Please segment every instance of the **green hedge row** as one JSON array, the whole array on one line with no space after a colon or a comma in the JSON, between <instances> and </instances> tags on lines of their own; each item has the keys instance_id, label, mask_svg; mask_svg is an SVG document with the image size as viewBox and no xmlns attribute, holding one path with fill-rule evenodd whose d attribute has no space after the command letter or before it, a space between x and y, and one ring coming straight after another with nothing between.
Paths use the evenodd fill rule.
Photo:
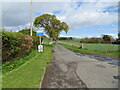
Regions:
<instances>
[{"instance_id":1,"label":"green hedge row","mask_svg":"<svg viewBox=\"0 0 120 90\"><path fill-rule=\"evenodd\" d=\"M100 38L83 38L85 39L81 39L80 42L81 43L103 43L104 41Z\"/></svg>"},{"instance_id":2,"label":"green hedge row","mask_svg":"<svg viewBox=\"0 0 120 90\"><path fill-rule=\"evenodd\" d=\"M22 57L28 54L29 54L29 53L32 49L37 47L38 42L38 38L34 36L35 37L28 36L30 35L25 35L19 32L10 32L2 31L2 61L3 63L7 61L11 61L15 59L15 58Z\"/></svg>"}]
</instances>

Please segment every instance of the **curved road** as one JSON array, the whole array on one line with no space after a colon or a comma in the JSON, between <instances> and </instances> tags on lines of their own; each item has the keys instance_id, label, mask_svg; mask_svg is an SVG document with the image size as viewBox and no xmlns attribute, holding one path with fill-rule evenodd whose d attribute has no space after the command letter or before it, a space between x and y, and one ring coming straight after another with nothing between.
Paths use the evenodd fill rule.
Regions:
<instances>
[{"instance_id":1,"label":"curved road","mask_svg":"<svg viewBox=\"0 0 120 90\"><path fill-rule=\"evenodd\" d=\"M100 61L95 59L89 58L88 56L84 56L76 55L77 54L69 50L58 44L57 44L54 49L54 54L53 52L54 58L54 60L53 61L56 67L53 67L55 68L49 72L47 72L48 70L47 70L45 75L44 80L43 78L43 83L42 87L48 88L47 87L49 86L45 86L47 82L49 85L50 86L52 83L53 85L52 87L59 88L61 87L55 86L56 85L57 85L57 81L53 78L53 80L47 80L49 79L53 77L55 77L54 75L56 75L56 77L57 79L60 75L64 74L65 75L60 77L65 77L65 78L58 79L61 84L59 84L65 86L65 88L70 88L70 86L74 88L76 87L77 88L82 87L82 88L86 86L89 88L118 88L118 81L113 79L113 76L117 76L118 74L118 66L112 65L105 62ZM56 72L55 71L54 69L58 69L56 68L60 69ZM67 77L67 80L70 82L66 82L66 79ZM49 76L50 74L50 72L52 73L51 76ZM73 82L72 84L68 84L71 82ZM78 83L82 83L82 84L79 85ZM53 75L54 71L56 74L54 74ZM77 84L74 85L74 83L77 83ZM51 66L49 64L49 67L47 69ZM54 84L53 83L56 83L54 86ZM56 73L58 72L58 74Z\"/></svg>"}]
</instances>

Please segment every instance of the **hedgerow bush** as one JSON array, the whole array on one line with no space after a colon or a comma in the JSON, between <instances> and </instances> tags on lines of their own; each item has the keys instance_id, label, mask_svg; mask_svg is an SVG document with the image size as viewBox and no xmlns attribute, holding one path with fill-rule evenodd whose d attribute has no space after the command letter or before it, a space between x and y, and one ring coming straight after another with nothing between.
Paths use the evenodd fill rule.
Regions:
<instances>
[{"instance_id":1,"label":"hedgerow bush","mask_svg":"<svg viewBox=\"0 0 120 90\"><path fill-rule=\"evenodd\" d=\"M39 43L39 37L36 36L36 32L37 33L33 28L32 32L33 44L33 49L37 49L37 47ZM21 33L25 35L30 35L30 29L23 29L18 32Z\"/></svg>"},{"instance_id":2,"label":"hedgerow bush","mask_svg":"<svg viewBox=\"0 0 120 90\"><path fill-rule=\"evenodd\" d=\"M39 37L35 36L32 36L33 40L33 49L37 49L37 47L39 44Z\"/></svg>"},{"instance_id":3,"label":"hedgerow bush","mask_svg":"<svg viewBox=\"0 0 120 90\"><path fill-rule=\"evenodd\" d=\"M23 29L18 32L25 34L23 35L30 35L30 29ZM36 36L36 32L37 33L33 28L32 30L32 36Z\"/></svg>"},{"instance_id":4,"label":"hedgerow bush","mask_svg":"<svg viewBox=\"0 0 120 90\"><path fill-rule=\"evenodd\" d=\"M7 61L11 61L17 57L25 56L27 54L31 51L33 44L33 38L31 36L22 34L23 33L14 32L10 32L2 31L2 61L3 63Z\"/></svg>"},{"instance_id":5,"label":"hedgerow bush","mask_svg":"<svg viewBox=\"0 0 120 90\"><path fill-rule=\"evenodd\" d=\"M85 39L81 39L80 42L81 43L102 43L104 41L100 38L83 38Z\"/></svg>"},{"instance_id":6,"label":"hedgerow bush","mask_svg":"<svg viewBox=\"0 0 120 90\"><path fill-rule=\"evenodd\" d=\"M30 36L26 35L22 35L19 41L20 41L19 46L18 56L24 56L29 53L32 49L33 45L33 38Z\"/></svg>"}]
</instances>

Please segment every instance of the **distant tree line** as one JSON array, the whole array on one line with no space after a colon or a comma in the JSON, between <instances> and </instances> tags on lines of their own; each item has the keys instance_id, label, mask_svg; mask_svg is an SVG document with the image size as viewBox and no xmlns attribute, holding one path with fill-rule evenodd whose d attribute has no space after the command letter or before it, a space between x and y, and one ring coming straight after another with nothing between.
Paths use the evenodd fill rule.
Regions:
<instances>
[{"instance_id":1,"label":"distant tree line","mask_svg":"<svg viewBox=\"0 0 120 90\"><path fill-rule=\"evenodd\" d=\"M96 37L89 38L87 37L82 39L81 38L80 43L102 43L104 41L100 38L94 38Z\"/></svg>"},{"instance_id":2,"label":"distant tree line","mask_svg":"<svg viewBox=\"0 0 120 90\"><path fill-rule=\"evenodd\" d=\"M60 37L59 40L72 40L74 38L70 37Z\"/></svg>"},{"instance_id":3,"label":"distant tree line","mask_svg":"<svg viewBox=\"0 0 120 90\"><path fill-rule=\"evenodd\" d=\"M120 44L120 33L118 33L118 37L119 38L115 39L110 35L101 35L101 37L100 38L94 37L88 38L88 37L81 39L80 38L80 43L100 43L113 44ZM71 37L60 37L59 40L73 40L73 38Z\"/></svg>"},{"instance_id":4,"label":"distant tree line","mask_svg":"<svg viewBox=\"0 0 120 90\"><path fill-rule=\"evenodd\" d=\"M100 43L113 44L120 44L120 38L116 39L115 39L110 35L102 35L101 38L94 38L96 37L88 38L87 37L85 38L80 40L81 43ZM119 35L118 38L120 35L120 33Z\"/></svg>"}]
</instances>

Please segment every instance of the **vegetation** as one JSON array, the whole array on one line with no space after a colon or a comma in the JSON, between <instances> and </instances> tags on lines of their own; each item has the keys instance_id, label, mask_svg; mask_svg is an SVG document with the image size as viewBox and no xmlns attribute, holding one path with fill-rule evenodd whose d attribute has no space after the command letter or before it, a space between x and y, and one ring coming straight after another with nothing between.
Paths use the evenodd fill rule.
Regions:
<instances>
[{"instance_id":1,"label":"vegetation","mask_svg":"<svg viewBox=\"0 0 120 90\"><path fill-rule=\"evenodd\" d=\"M44 45L44 52L42 53L38 53L37 50L34 50L31 54L19 61L17 60L16 62L18 61L18 63L22 64L19 62L22 61L29 59L29 61L28 61L22 65L18 68L13 70L12 71L7 73L2 76L3 78L3 85L2 83L3 88L38 88L39 86L40 81L44 72L44 69L49 61L52 59L52 49L53 45Z\"/></svg>"},{"instance_id":2,"label":"vegetation","mask_svg":"<svg viewBox=\"0 0 120 90\"><path fill-rule=\"evenodd\" d=\"M22 34L23 33L10 32L2 31L2 43L3 41L2 46L2 60L3 62L10 61L17 57L25 56L26 55L31 51L33 44L33 40L30 36Z\"/></svg>"},{"instance_id":3,"label":"vegetation","mask_svg":"<svg viewBox=\"0 0 120 90\"><path fill-rule=\"evenodd\" d=\"M99 38L83 38L85 39L81 39L80 42L81 43L102 43L103 41L103 39Z\"/></svg>"},{"instance_id":4,"label":"vegetation","mask_svg":"<svg viewBox=\"0 0 120 90\"><path fill-rule=\"evenodd\" d=\"M19 59L15 59L14 61L7 61L7 62L2 64L2 74L8 73L9 71L13 71L12 70L17 68L29 60L33 57L36 56L36 50L32 50L32 52L27 56L25 56Z\"/></svg>"},{"instance_id":5,"label":"vegetation","mask_svg":"<svg viewBox=\"0 0 120 90\"><path fill-rule=\"evenodd\" d=\"M39 37L35 36L32 36L33 40L33 47L32 45L33 49L37 49L37 47L39 44Z\"/></svg>"},{"instance_id":6,"label":"vegetation","mask_svg":"<svg viewBox=\"0 0 120 90\"><path fill-rule=\"evenodd\" d=\"M118 38L120 41L120 30L118 34Z\"/></svg>"},{"instance_id":7,"label":"vegetation","mask_svg":"<svg viewBox=\"0 0 120 90\"><path fill-rule=\"evenodd\" d=\"M40 81L44 71L45 66L46 68L47 62L49 62L52 58L52 49L53 45L44 45L44 52L42 53L38 53L38 51L36 50L39 43L39 38L35 36L36 35L34 31L34 35L32 37L29 35L29 30L25 29L22 30L18 32L11 32L1 31L2 33L2 39L3 43L2 48L3 56L2 54L3 60L2 68L3 80L3 88L38 88ZM48 38L44 37L42 38L45 38L45 42L48 42L49 40ZM33 77L34 76L36 77Z\"/></svg>"},{"instance_id":8,"label":"vegetation","mask_svg":"<svg viewBox=\"0 0 120 90\"><path fill-rule=\"evenodd\" d=\"M70 37L60 37L59 40L72 40L74 38Z\"/></svg>"},{"instance_id":9,"label":"vegetation","mask_svg":"<svg viewBox=\"0 0 120 90\"><path fill-rule=\"evenodd\" d=\"M51 39L51 41L53 41L57 40L59 35L62 30L65 30L63 31L68 32L68 26L65 22L61 22L61 21L57 19L55 15L45 14L44 14L40 16L35 18L34 25L35 27L40 28L38 27L43 27L45 32L46 32L46 33Z\"/></svg>"},{"instance_id":10,"label":"vegetation","mask_svg":"<svg viewBox=\"0 0 120 90\"><path fill-rule=\"evenodd\" d=\"M102 43L111 43L115 41L112 36L108 35L102 35L102 38L104 42Z\"/></svg>"},{"instance_id":11,"label":"vegetation","mask_svg":"<svg viewBox=\"0 0 120 90\"><path fill-rule=\"evenodd\" d=\"M87 37L80 40L80 43L110 43L108 44L115 42L115 38L114 40L113 37L109 35L102 35L101 38L91 37L93 38L87 38Z\"/></svg>"},{"instance_id":12,"label":"vegetation","mask_svg":"<svg viewBox=\"0 0 120 90\"><path fill-rule=\"evenodd\" d=\"M118 39L117 39L112 43L115 44L120 44L120 30L118 34Z\"/></svg>"},{"instance_id":13,"label":"vegetation","mask_svg":"<svg viewBox=\"0 0 120 90\"><path fill-rule=\"evenodd\" d=\"M119 38L115 39L110 35L101 35L101 37L99 38L95 37L87 38L89 37L83 38L80 39L80 38L64 37L60 37L59 40L72 40L72 42L77 42L75 41L79 42L78 41L81 43L99 43L112 44L120 44L120 33L118 33L118 37Z\"/></svg>"},{"instance_id":14,"label":"vegetation","mask_svg":"<svg viewBox=\"0 0 120 90\"><path fill-rule=\"evenodd\" d=\"M63 42L63 44L62 45L71 50L82 53L90 54L101 55L105 56L118 57L118 56L120 53L119 49L118 48L119 45L107 44L97 44L83 43L79 43L78 41L74 41L74 42L70 40L62 40L59 42ZM78 47L82 46L80 45L83 44L83 49L79 49Z\"/></svg>"},{"instance_id":15,"label":"vegetation","mask_svg":"<svg viewBox=\"0 0 120 90\"><path fill-rule=\"evenodd\" d=\"M30 29L23 29L18 32L25 34L26 35L30 35ZM36 36L36 33L38 33L34 30L32 30L32 36Z\"/></svg>"}]
</instances>

